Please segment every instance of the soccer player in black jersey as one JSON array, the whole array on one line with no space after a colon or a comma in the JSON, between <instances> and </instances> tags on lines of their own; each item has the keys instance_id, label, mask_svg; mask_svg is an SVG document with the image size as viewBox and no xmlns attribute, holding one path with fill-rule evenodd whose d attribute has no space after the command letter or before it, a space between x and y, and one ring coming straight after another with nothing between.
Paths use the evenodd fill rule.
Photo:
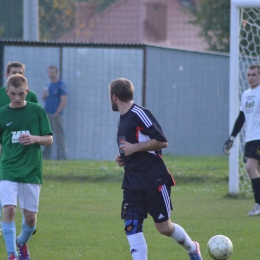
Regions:
<instances>
[{"instance_id":1,"label":"soccer player in black jersey","mask_svg":"<svg viewBox=\"0 0 260 260\"><path fill-rule=\"evenodd\" d=\"M191 260L202 260L198 242L193 242L183 228L179 225L171 222L170 217L172 206L170 197L171 187L175 184L171 175L168 171L161 156L161 149L166 148L168 144L161 127L155 118L149 110L135 104L133 100L134 88L132 82L124 78L120 78L111 82L109 86L109 93L112 110L120 112L120 117L118 125L117 140L119 149L119 153L116 157L117 164L125 170L122 186L123 192L123 200L121 212L121 216L125 224L125 230L130 247L130 251L134 260L144 260L148 259L148 251L146 242L143 233L143 222L148 214L152 216L157 230L162 234L172 238L176 242L186 249Z\"/></svg>"},{"instance_id":2,"label":"soccer player in black jersey","mask_svg":"<svg viewBox=\"0 0 260 260\"><path fill-rule=\"evenodd\" d=\"M245 137L244 160L246 163L246 170L250 179L251 179L252 188L254 195L255 205L251 211L246 215L251 216L260 216L260 116L260 65L254 64L249 66L247 70L247 81L250 87L244 91L241 98L240 111L234 125L233 129L229 138L225 143L223 149L225 154L229 155L229 151L233 145L235 138L242 128L246 121L245 130Z\"/></svg>"}]
</instances>

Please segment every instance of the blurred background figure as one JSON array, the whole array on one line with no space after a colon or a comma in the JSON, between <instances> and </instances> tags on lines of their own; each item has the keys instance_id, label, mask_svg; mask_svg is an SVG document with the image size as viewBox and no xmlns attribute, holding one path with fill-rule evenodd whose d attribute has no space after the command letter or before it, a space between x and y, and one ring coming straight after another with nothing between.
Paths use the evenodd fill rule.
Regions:
<instances>
[{"instance_id":1,"label":"blurred background figure","mask_svg":"<svg viewBox=\"0 0 260 260\"><path fill-rule=\"evenodd\" d=\"M67 160L66 152L65 137L63 126L63 120L62 113L67 101L66 86L64 82L59 79L58 71L57 67L53 66L49 66L48 71L48 75L51 81L49 85L44 89L43 94L43 100L45 103L45 109L48 115L51 126L54 134L55 134L55 138L57 147L57 160ZM43 156L44 159L51 159L52 146L44 147Z\"/></svg>"}]
</instances>

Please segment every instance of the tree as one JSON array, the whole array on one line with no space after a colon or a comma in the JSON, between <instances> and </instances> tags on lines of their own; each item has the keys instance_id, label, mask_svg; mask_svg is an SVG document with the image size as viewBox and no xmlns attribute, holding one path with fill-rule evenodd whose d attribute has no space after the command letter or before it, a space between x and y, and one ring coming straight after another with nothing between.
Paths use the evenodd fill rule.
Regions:
<instances>
[{"instance_id":1,"label":"tree","mask_svg":"<svg viewBox=\"0 0 260 260\"><path fill-rule=\"evenodd\" d=\"M39 0L39 28L40 40L53 40L57 39L65 32L70 30L74 24L74 0Z\"/></svg>"},{"instance_id":2,"label":"tree","mask_svg":"<svg viewBox=\"0 0 260 260\"><path fill-rule=\"evenodd\" d=\"M200 36L204 37L209 46L209 50L225 52L229 52L230 36L230 0L200 0L198 5L196 9L191 11L193 12L195 18L190 22L196 25L200 26Z\"/></svg>"},{"instance_id":3,"label":"tree","mask_svg":"<svg viewBox=\"0 0 260 260\"><path fill-rule=\"evenodd\" d=\"M23 26L22 19L23 15L22 10L23 4L22 0L0 0L0 38L13 39L22 39L23 37Z\"/></svg>"},{"instance_id":4,"label":"tree","mask_svg":"<svg viewBox=\"0 0 260 260\"><path fill-rule=\"evenodd\" d=\"M98 11L102 11L104 9L109 5L114 2L119 0L39 0L39 22L40 40L51 41L59 39L64 33L68 32L72 29L75 24L75 9L74 5L76 1L79 2L85 2L98 4Z\"/></svg>"},{"instance_id":5,"label":"tree","mask_svg":"<svg viewBox=\"0 0 260 260\"><path fill-rule=\"evenodd\" d=\"M105 9L111 4L120 0L76 0L79 2L85 2L98 4L98 10L99 12Z\"/></svg>"}]
</instances>

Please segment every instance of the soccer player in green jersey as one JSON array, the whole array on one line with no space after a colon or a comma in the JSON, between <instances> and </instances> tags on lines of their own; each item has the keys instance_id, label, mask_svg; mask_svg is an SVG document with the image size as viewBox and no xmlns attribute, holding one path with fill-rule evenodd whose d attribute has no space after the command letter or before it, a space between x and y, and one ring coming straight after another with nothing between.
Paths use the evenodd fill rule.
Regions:
<instances>
[{"instance_id":1,"label":"soccer player in green jersey","mask_svg":"<svg viewBox=\"0 0 260 260\"><path fill-rule=\"evenodd\" d=\"M52 132L48 118L44 108L37 104L25 100L29 91L27 80L23 75L16 74L8 78L7 83L6 92L10 99L11 103L5 106L0 109L0 139L2 146L2 152L0 164L0 195L3 208L3 214L2 231L5 242L9 260L29 260L30 256L27 244L36 227L38 209L40 192L42 181L42 162L41 145L45 146L51 145L53 141ZM15 218L17 203L17 199L19 199L19 204L24 216L20 235L16 238L16 233ZM16 244L18 248L17 253Z\"/></svg>"},{"instance_id":2,"label":"soccer player in green jersey","mask_svg":"<svg viewBox=\"0 0 260 260\"><path fill-rule=\"evenodd\" d=\"M19 62L10 62L7 64L6 71L6 77L8 78L13 75L15 74L19 74L24 75L25 73L25 65ZM2 107L9 104L10 102L10 100L6 92L6 88L4 87L2 88L0 88L0 107ZM26 97L26 101L35 102L33 103L38 103L38 99L36 94L32 91L30 90L27 95Z\"/></svg>"},{"instance_id":3,"label":"soccer player in green jersey","mask_svg":"<svg viewBox=\"0 0 260 260\"><path fill-rule=\"evenodd\" d=\"M13 75L18 73L19 74L24 75L25 71L25 65L19 62L14 62L16 61L12 62L9 62L6 69L6 77L8 78ZM6 88L4 87L2 88L0 88L0 108L10 103L10 99L6 92ZM27 95L26 96L26 100L29 101L36 103L38 103L38 100L37 96L33 91L29 91ZM2 209L1 200L0 203L0 235L1 233L1 227L2 213ZM0 147L0 152L1 150L1 145Z\"/></svg>"}]
</instances>

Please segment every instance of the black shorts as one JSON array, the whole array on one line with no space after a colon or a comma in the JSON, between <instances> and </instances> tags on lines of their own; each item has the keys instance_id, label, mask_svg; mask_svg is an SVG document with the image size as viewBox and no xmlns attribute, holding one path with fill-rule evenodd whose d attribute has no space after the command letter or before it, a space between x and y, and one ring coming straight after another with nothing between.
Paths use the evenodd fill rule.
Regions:
<instances>
[{"instance_id":1,"label":"black shorts","mask_svg":"<svg viewBox=\"0 0 260 260\"><path fill-rule=\"evenodd\" d=\"M256 141L251 141L246 143L245 145L244 154L244 161L245 163L247 158L252 158L257 160L260 161L260 140L254 140Z\"/></svg>"},{"instance_id":2,"label":"black shorts","mask_svg":"<svg viewBox=\"0 0 260 260\"><path fill-rule=\"evenodd\" d=\"M123 194L123 199L121 211L121 216L123 220L128 213L137 213L143 217L143 218L147 218L147 213L153 217L155 223L161 223L168 220L170 216L172 208L172 205L170 197L171 191L171 187L166 185L162 185L162 186L148 190L142 191L136 191L124 189Z\"/></svg>"}]
</instances>

